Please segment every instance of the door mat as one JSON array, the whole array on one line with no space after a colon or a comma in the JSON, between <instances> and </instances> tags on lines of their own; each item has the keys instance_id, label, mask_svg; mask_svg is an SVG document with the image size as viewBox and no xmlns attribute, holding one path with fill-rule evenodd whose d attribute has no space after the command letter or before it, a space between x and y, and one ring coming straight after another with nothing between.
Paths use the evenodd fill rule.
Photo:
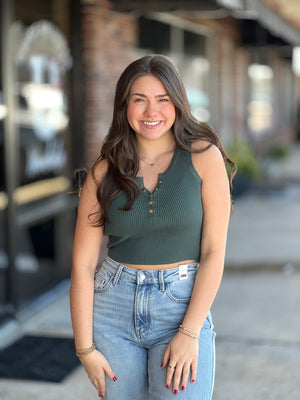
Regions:
<instances>
[{"instance_id":1,"label":"door mat","mask_svg":"<svg viewBox=\"0 0 300 400\"><path fill-rule=\"evenodd\" d=\"M13 344L0 351L0 378L29 380L40 381L55 382L59 383L69 375L74 369L80 365L80 361L75 354L74 340L67 338L39 337L40 336L24 336Z\"/></svg>"}]
</instances>

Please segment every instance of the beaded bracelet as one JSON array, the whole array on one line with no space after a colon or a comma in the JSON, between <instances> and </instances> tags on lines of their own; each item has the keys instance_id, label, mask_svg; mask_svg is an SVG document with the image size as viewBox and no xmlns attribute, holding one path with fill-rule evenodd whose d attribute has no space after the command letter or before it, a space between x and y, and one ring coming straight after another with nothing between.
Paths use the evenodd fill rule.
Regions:
<instances>
[{"instance_id":1,"label":"beaded bracelet","mask_svg":"<svg viewBox=\"0 0 300 400\"><path fill-rule=\"evenodd\" d=\"M181 333L194 339L197 340L200 338L200 334L198 334L187 329L181 325L179 327L179 332L181 332Z\"/></svg>"},{"instance_id":2,"label":"beaded bracelet","mask_svg":"<svg viewBox=\"0 0 300 400\"><path fill-rule=\"evenodd\" d=\"M93 344L88 348L81 350L77 350L76 353L77 357L81 358L90 354L96 349L95 347L95 343L91 343Z\"/></svg>"}]
</instances>

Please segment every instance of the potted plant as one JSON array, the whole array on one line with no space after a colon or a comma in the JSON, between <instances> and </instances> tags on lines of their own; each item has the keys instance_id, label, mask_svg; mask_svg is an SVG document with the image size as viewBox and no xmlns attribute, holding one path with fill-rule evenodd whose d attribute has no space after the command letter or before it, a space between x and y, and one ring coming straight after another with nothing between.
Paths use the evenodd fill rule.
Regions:
<instances>
[{"instance_id":1,"label":"potted plant","mask_svg":"<svg viewBox=\"0 0 300 400\"><path fill-rule=\"evenodd\" d=\"M267 175L271 178L279 179L281 176L281 165L288 155L291 149L291 145L289 143L276 140L278 141L273 141L269 146L267 150L268 163L267 166Z\"/></svg>"},{"instance_id":2,"label":"potted plant","mask_svg":"<svg viewBox=\"0 0 300 400\"><path fill-rule=\"evenodd\" d=\"M233 196L235 197L239 196L250 189L253 183L253 180L257 178L260 172L259 163L257 159L254 151L252 147L248 141L244 139L240 139L235 138L226 149L229 157L234 161L237 166L238 170L233 182Z\"/></svg>"}]
</instances>

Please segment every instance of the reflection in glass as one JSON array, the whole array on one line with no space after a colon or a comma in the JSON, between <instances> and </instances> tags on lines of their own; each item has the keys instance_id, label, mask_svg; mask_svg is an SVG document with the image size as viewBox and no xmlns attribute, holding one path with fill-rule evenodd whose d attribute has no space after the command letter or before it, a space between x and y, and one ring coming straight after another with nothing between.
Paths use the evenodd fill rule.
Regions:
<instances>
[{"instance_id":1,"label":"reflection in glass","mask_svg":"<svg viewBox=\"0 0 300 400\"><path fill-rule=\"evenodd\" d=\"M254 135L259 136L267 132L272 128L273 112L272 98L273 92L272 90L273 86L273 71L268 65L253 64L248 67L248 75L250 79L250 100L247 108L248 114L247 123L249 128Z\"/></svg>"},{"instance_id":2,"label":"reflection in glass","mask_svg":"<svg viewBox=\"0 0 300 400\"><path fill-rule=\"evenodd\" d=\"M16 115L16 122L19 128L21 151L21 169L20 184L23 185L37 180L49 178L62 174L67 164L67 155L65 138L69 122L68 113L68 106L65 93L66 89L65 75L71 64L71 59L66 40L59 30L49 21L43 20L34 23L25 30L20 23L16 23L15 31L19 38L19 44L16 53L18 108Z\"/></svg>"}]
</instances>

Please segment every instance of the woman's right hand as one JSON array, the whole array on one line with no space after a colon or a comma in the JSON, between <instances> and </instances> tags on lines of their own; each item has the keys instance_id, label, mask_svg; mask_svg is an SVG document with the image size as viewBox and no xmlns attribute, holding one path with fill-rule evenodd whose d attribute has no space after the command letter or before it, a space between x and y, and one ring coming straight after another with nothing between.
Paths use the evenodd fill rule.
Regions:
<instances>
[{"instance_id":1,"label":"woman's right hand","mask_svg":"<svg viewBox=\"0 0 300 400\"><path fill-rule=\"evenodd\" d=\"M90 382L94 385L97 390L100 397L105 397L105 373L114 383L117 379L107 360L98 350L94 350L93 352L86 356L79 358L88 375Z\"/></svg>"}]
</instances>

